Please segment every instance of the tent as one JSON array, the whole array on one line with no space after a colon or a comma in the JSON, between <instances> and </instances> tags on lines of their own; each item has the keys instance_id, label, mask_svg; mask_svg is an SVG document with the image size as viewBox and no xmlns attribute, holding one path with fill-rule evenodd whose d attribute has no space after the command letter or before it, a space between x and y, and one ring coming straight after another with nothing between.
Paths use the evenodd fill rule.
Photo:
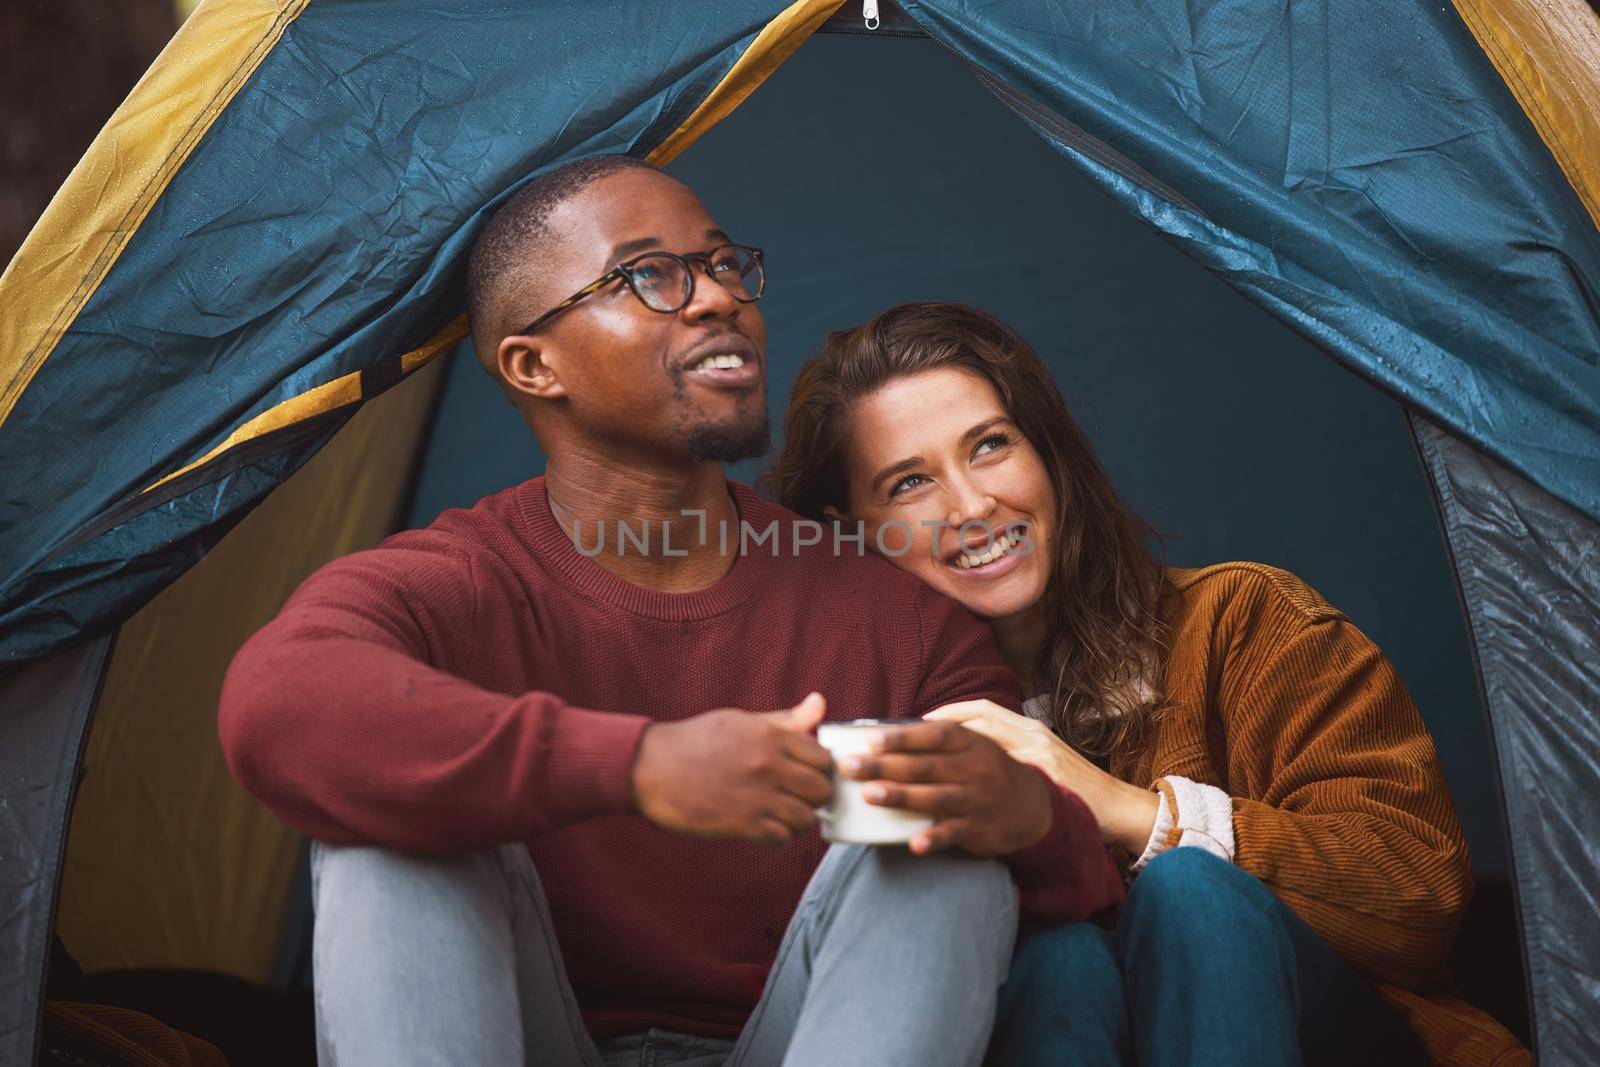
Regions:
<instances>
[{"instance_id":1,"label":"tent","mask_svg":"<svg viewBox=\"0 0 1600 1067\"><path fill-rule=\"evenodd\" d=\"M372 543L406 513L438 392L440 359L461 337L459 267L479 224L530 173L588 153L621 150L665 163L724 118L829 18L859 22L836 2L697 5L464 3L445 11L411 2L238 0L201 6L94 143L0 282L0 763L6 951L0 957L0 1058L22 1060L32 1044L71 806L94 719L91 767L113 762L122 728L217 681L231 651L322 559ZM966 5L948 1L885 6L883 32L925 34L946 47L1062 157L1176 246L1406 407L1446 534L1487 708L1508 822L1537 1049L1547 1062L1594 1062L1600 1049L1588 1028L1600 955L1596 850L1580 830L1577 799L1596 795L1600 746L1600 570L1600 26L1578 1L1429 4L1193 2L1159 11L1110 4ZM217 927L184 931L198 946L229 939L257 973L271 970L298 844L244 797L215 790L216 805L196 813L174 786L166 831L234 854Z\"/></svg>"}]
</instances>

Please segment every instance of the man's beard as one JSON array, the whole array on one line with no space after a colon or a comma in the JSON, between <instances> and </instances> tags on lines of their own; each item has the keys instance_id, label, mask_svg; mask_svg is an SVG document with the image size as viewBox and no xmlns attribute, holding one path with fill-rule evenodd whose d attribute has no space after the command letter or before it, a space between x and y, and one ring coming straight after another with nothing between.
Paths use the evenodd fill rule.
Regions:
<instances>
[{"instance_id":1,"label":"man's beard","mask_svg":"<svg viewBox=\"0 0 1600 1067\"><path fill-rule=\"evenodd\" d=\"M691 423L687 429L687 445L693 459L731 463L762 456L770 449L770 423L764 404L758 416L734 421Z\"/></svg>"},{"instance_id":2,"label":"man's beard","mask_svg":"<svg viewBox=\"0 0 1600 1067\"><path fill-rule=\"evenodd\" d=\"M744 402L740 404L738 412L731 419L721 422L695 421L695 415L686 415L681 418L686 446L694 460L732 463L763 456L770 448L770 425L764 394L757 393L753 400L758 406L755 412L746 411ZM682 405L688 402L687 382L681 370L674 373L674 399Z\"/></svg>"}]
</instances>

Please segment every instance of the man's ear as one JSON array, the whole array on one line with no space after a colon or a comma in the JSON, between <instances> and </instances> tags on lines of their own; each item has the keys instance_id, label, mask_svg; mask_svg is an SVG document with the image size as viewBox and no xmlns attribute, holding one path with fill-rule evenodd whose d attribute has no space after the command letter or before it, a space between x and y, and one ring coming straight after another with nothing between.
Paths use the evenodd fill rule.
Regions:
<instances>
[{"instance_id":1,"label":"man's ear","mask_svg":"<svg viewBox=\"0 0 1600 1067\"><path fill-rule=\"evenodd\" d=\"M515 335L503 338L496 353L502 381L516 392L545 399L567 396L564 386L559 379L543 345L533 337Z\"/></svg>"}]
</instances>

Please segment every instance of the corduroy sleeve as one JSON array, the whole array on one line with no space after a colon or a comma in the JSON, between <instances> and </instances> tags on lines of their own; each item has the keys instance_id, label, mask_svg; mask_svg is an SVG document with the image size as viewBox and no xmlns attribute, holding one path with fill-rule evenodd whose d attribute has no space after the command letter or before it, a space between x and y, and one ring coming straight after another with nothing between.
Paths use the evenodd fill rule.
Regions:
<instances>
[{"instance_id":1,"label":"corduroy sleeve","mask_svg":"<svg viewBox=\"0 0 1600 1067\"><path fill-rule=\"evenodd\" d=\"M1275 644L1240 684L1224 684L1221 710L1227 741L1228 779L1234 799L1235 862L1261 879L1348 961L1373 978L1410 985L1425 981L1443 963L1473 888L1467 852L1430 736L1394 668L1364 634L1336 612L1310 613L1282 604L1259 621L1248 641Z\"/></svg>"},{"instance_id":2,"label":"corduroy sleeve","mask_svg":"<svg viewBox=\"0 0 1600 1067\"><path fill-rule=\"evenodd\" d=\"M1052 924L1083 920L1121 903L1126 889L1116 864L1103 845L1097 821L1078 796L1052 783L1042 772L1034 768L1051 786L1052 824L1044 839L1004 858L1018 887L1021 912L1033 921ZM922 587L926 593L917 606L927 653L915 711L919 715L956 700L987 699L1016 712L1021 706L1020 684L999 655L991 629L953 601Z\"/></svg>"},{"instance_id":3,"label":"corduroy sleeve","mask_svg":"<svg viewBox=\"0 0 1600 1067\"><path fill-rule=\"evenodd\" d=\"M224 680L219 709L219 732L225 756L236 778L282 820L313 838L340 843L375 843L414 851L451 853L527 839L538 832L590 817L629 810L631 761L648 719L576 708L545 692L495 693L462 678L471 661L476 597L471 562L419 535L394 539L407 547L383 547L338 559L312 576L293 594L279 615L239 649Z\"/></svg>"}]
</instances>

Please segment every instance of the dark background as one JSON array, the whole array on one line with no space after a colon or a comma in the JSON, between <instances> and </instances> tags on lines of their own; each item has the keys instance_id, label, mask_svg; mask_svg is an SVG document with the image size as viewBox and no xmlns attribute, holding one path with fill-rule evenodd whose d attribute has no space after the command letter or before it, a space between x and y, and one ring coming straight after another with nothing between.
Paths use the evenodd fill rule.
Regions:
<instances>
[{"instance_id":1,"label":"dark background","mask_svg":"<svg viewBox=\"0 0 1600 1067\"><path fill-rule=\"evenodd\" d=\"M1490 754L1464 626L1427 485L1400 407L1193 263L1106 197L984 90L952 55L926 40L819 35L804 45L752 98L666 169L694 187L730 235L768 251L769 406L777 430L796 371L829 330L857 324L890 304L911 300L956 300L983 307L1016 325L1043 353L1123 496L1168 535L1168 559L1177 566L1250 559L1286 568L1303 577L1352 618L1394 661L1434 734L1480 879L1505 879L1507 860ZM454 361L411 517L412 526L542 471L543 459L524 424L469 354ZM750 482L763 462L736 466L733 476Z\"/></svg>"}]
</instances>

